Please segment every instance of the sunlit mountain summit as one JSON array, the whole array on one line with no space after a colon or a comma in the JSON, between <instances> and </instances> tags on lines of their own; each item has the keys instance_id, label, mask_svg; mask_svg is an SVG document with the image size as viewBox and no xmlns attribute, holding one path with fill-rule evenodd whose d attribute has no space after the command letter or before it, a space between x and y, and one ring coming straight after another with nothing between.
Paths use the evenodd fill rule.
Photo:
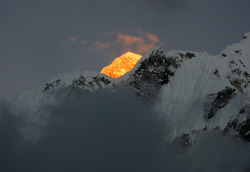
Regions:
<instances>
[{"instance_id":1,"label":"sunlit mountain summit","mask_svg":"<svg viewBox=\"0 0 250 172\"><path fill-rule=\"evenodd\" d=\"M47 105L54 106L59 106L61 102L102 89L107 89L114 90L119 86L124 85L132 88L139 100L150 100L150 104L156 109L158 116L171 124L166 142L171 143L179 141L183 147L191 147L195 144L196 136L204 132L208 132L240 138L250 142L250 99L249 95L250 71L250 33L246 33L240 41L231 45L216 55L212 55L205 52L201 53L189 51L170 51L164 54L162 49L157 46L142 56L131 52L124 54L117 58L108 66L103 68L101 72L77 71L69 73L57 75L47 79L38 87L28 91L21 93L12 99L11 104L12 108L19 112L25 112L27 121L33 121L34 123L27 122L23 135L29 137L34 131L33 126L46 123L46 118L44 118L44 114L48 115L45 108Z\"/></svg>"},{"instance_id":2,"label":"sunlit mountain summit","mask_svg":"<svg viewBox=\"0 0 250 172\"><path fill-rule=\"evenodd\" d=\"M128 52L118 57L109 65L103 68L100 73L105 74L113 78L118 78L122 76L126 73L130 71L140 59L142 57L141 55L130 52Z\"/></svg>"}]
</instances>

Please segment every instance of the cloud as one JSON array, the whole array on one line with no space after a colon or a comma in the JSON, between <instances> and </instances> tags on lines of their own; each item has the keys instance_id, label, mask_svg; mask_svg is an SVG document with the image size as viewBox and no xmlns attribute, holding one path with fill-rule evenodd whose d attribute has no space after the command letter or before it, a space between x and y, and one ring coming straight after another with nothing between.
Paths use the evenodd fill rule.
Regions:
<instances>
[{"instance_id":1,"label":"cloud","mask_svg":"<svg viewBox=\"0 0 250 172\"><path fill-rule=\"evenodd\" d=\"M77 38L75 37L70 37L70 42L75 43L77 43Z\"/></svg>"},{"instance_id":2,"label":"cloud","mask_svg":"<svg viewBox=\"0 0 250 172\"><path fill-rule=\"evenodd\" d=\"M109 43L102 43L98 41L94 43L94 46L101 49L103 48L107 49L105 48L111 48L109 47L113 44Z\"/></svg>"},{"instance_id":3,"label":"cloud","mask_svg":"<svg viewBox=\"0 0 250 172\"><path fill-rule=\"evenodd\" d=\"M124 52L130 51L139 54L143 54L145 53L155 46L161 43L160 40L157 35L155 35L151 33L143 33L142 31L138 30L138 35L131 35L124 33L120 32L116 33L106 33L111 36L115 36L115 40L108 42L102 43L104 42L96 41L93 45L91 50L99 54L104 54L110 56L110 55L117 56L122 54L120 53L126 53Z\"/></svg>"},{"instance_id":4,"label":"cloud","mask_svg":"<svg viewBox=\"0 0 250 172\"><path fill-rule=\"evenodd\" d=\"M98 91L96 93L84 95L69 101L64 102L61 106L57 107L53 106L48 106L41 109L42 110L46 109L51 115L47 122L47 126L43 128L42 133L46 133L37 141L32 143L22 137L20 130L25 124L22 119L19 119L20 114L11 114L7 108L2 108L0 122L0 153L0 171L95 171L153 171L161 166L160 156L161 148L164 142L162 134L163 134L162 126L153 109L144 105L136 99L131 89L127 88L122 88L114 92L108 90Z\"/></svg>"},{"instance_id":5,"label":"cloud","mask_svg":"<svg viewBox=\"0 0 250 172\"><path fill-rule=\"evenodd\" d=\"M245 143L239 139L235 139L231 137L214 135L210 133L204 133L197 137L197 145L193 149L185 151L182 150L175 145L171 145L166 147L165 153L166 163L166 171L171 171L180 172L184 171L191 172L195 171L210 172L246 172L250 170L250 166L249 162L250 156L247 152L250 152L250 147L249 143Z\"/></svg>"},{"instance_id":6,"label":"cloud","mask_svg":"<svg viewBox=\"0 0 250 172\"><path fill-rule=\"evenodd\" d=\"M81 45L85 45L89 42L85 40L84 40L80 42Z\"/></svg>"},{"instance_id":7,"label":"cloud","mask_svg":"<svg viewBox=\"0 0 250 172\"><path fill-rule=\"evenodd\" d=\"M180 172L185 171L190 172L194 171L215 172L244 172L249 171L250 147L249 143L245 143L238 139L216 136L206 133L198 137L196 148L185 151L176 144L164 145L164 138L169 129L164 124L167 122L159 118L153 109L142 103L134 96L134 92L129 88L120 88L115 91L104 90L89 94L85 94L76 98L65 101L61 106L50 106L44 107L50 114L50 119L42 132L46 133L33 145L22 137L20 130L25 124L20 114L12 114L6 104L0 102L0 171L89 171L93 172L98 171L112 171L131 172L144 171L151 172L171 171Z\"/></svg>"},{"instance_id":8,"label":"cloud","mask_svg":"<svg viewBox=\"0 0 250 172\"><path fill-rule=\"evenodd\" d=\"M75 37L70 37L70 42L74 43L78 43L78 41L76 37L74 36ZM83 46L88 44L88 41L87 40L83 40L79 42L82 46L83 44Z\"/></svg>"},{"instance_id":9,"label":"cloud","mask_svg":"<svg viewBox=\"0 0 250 172\"><path fill-rule=\"evenodd\" d=\"M98 54L104 55L113 58L119 56L124 53L130 51L134 53L141 54L141 55L145 53L158 44L161 44L161 42L157 35L155 35L151 33L145 33L140 30L137 30L137 34L135 35L131 35L121 32L116 33L108 32L107 33L110 37L114 37L114 40L107 42L105 42L97 41L93 43L90 49L94 52ZM78 41L76 37L70 37L70 42L74 43L78 43ZM89 41L85 40L81 40L83 41L79 42L82 45L87 45Z\"/></svg>"}]
</instances>

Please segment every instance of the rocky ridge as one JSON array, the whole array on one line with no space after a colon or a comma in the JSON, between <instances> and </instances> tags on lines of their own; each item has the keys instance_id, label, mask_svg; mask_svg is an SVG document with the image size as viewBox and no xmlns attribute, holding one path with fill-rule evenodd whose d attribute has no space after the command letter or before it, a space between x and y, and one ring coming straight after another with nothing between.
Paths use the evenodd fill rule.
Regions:
<instances>
[{"instance_id":1,"label":"rocky ridge","mask_svg":"<svg viewBox=\"0 0 250 172\"><path fill-rule=\"evenodd\" d=\"M158 98L160 103L156 104L155 107L160 117L170 122L172 128L165 142L180 142L182 146L187 147L195 145L195 137L202 132L215 132L224 135L230 135L241 138L246 141L250 141L250 105L249 101L250 63L250 33L247 33L239 43L233 44L217 55L211 55L207 53L199 53L188 51L171 51L165 54L160 47L154 48L142 57L133 69L124 76L118 79L114 79L102 74L95 72L75 72L52 77L44 81L41 86L32 90L21 93L11 100L14 111L22 111L29 112L27 117L31 123L36 121L43 114L42 107L48 105L57 105L66 99L75 97L83 93L90 93L104 88L113 89L122 85L127 85L134 88L135 92L139 99L145 100L153 98ZM57 92L61 92L63 96L55 96Z\"/></svg>"}]
</instances>

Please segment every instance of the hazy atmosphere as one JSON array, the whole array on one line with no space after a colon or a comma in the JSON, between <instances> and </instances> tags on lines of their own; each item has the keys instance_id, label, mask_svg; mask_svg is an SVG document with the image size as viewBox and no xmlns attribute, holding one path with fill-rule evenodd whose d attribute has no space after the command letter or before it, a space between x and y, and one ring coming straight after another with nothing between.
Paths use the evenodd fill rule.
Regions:
<instances>
[{"instance_id":1,"label":"hazy atmosphere","mask_svg":"<svg viewBox=\"0 0 250 172\"><path fill-rule=\"evenodd\" d=\"M250 97L250 64L249 60L250 50L250 0L244 0L211 0L108 0L104 1L92 0L0 0L0 144L0 172L62 172L77 171L96 172L102 171L114 172L250 172ZM102 69L124 53L129 54L116 59L116 63L106 68L105 72L108 76L99 73Z\"/></svg>"},{"instance_id":2,"label":"hazy atmosphere","mask_svg":"<svg viewBox=\"0 0 250 172\"><path fill-rule=\"evenodd\" d=\"M114 92L107 90L98 91L90 95L84 95L66 102L59 106L47 106L42 108L51 114L32 124L27 123L26 118L28 114L13 114L6 104L0 103L0 153L0 171L39 171L43 172L66 171L86 171L90 172L107 171L115 172L119 171L124 172L137 172L141 171L152 172L164 172L168 171L183 172L183 168L187 172L199 171L206 172L247 172L250 170L249 163L250 156L249 154L250 148L249 144L227 137L222 137L205 133L201 135L197 138L197 146L190 151L183 149L177 144L164 145L167 134L171 124L158 117L152 105L147 107L141 102L135 98L133 90L128 88L121 88ZM27 128L29 137L25 139L20 133L20 129ZM44 122L48 123L42 127L38 124Z\"/></svg>"},{"instance_id":3,"label":"hazy atmosphere","mask_svg":"<svg viewBox=\"0 0 250 172\"><path fill-rule=\"evenodd\" d=\"M1 83L0 98L7 98L21 91L30 89L40 84L44 79L56 74L68 72L76 70L88 70L99 71L116 57L127 51L143 54L151 48L156 45L162 46L165 52L172 49L190 50L197 51L206 51L212 54L217 54L228 45L241 39L242 35L249 31L250 23L248 22L250 1L246 0L237 1L233 0L210 1L184 0L160 0L156 1L150 0L115 0L101 1L85 0L81 1L75 0L68 1L64 0L57 1L53 0L34 1L30 0L0 0L0 18L1 22L0 27L0 79Z\"/></svg>"}]
</instances>

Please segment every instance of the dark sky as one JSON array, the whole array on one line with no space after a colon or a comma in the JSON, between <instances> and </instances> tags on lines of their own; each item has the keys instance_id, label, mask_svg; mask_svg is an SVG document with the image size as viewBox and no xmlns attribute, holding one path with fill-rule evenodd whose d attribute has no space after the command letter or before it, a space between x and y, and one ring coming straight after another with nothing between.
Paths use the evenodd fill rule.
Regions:
<instances>
[{"instance_id":1,"label":"dark sky","mask_svg":"<svg viewBox=\"0 0 250 172\"><path fill-rule=\"evenodd\" d=\"M21 91L36 87L42 80L55 74L68 72L76 70L90 70L99 71L105 66L111 62L115 57L128 50L134 50L133 45L138 46L145 46L144 51L153 46L158 44L162 46L165 51L175 49L201 51L206 51L212 54L217 54L231 43L239 41L244 33L250 31L250 24L249 20L250 12L250 0L244 0L239 1L233 0L223 0L217 1L205 0L201 1L195 0L110 0L103 1L91 0L45 0L41 1L27 0L0 0L0 7L0 98L6 98ZM130 40L135 39L132 46L127 43L125 37ZM142 52L135 48L136 53Z\"/></svg>"}]
</instances>

